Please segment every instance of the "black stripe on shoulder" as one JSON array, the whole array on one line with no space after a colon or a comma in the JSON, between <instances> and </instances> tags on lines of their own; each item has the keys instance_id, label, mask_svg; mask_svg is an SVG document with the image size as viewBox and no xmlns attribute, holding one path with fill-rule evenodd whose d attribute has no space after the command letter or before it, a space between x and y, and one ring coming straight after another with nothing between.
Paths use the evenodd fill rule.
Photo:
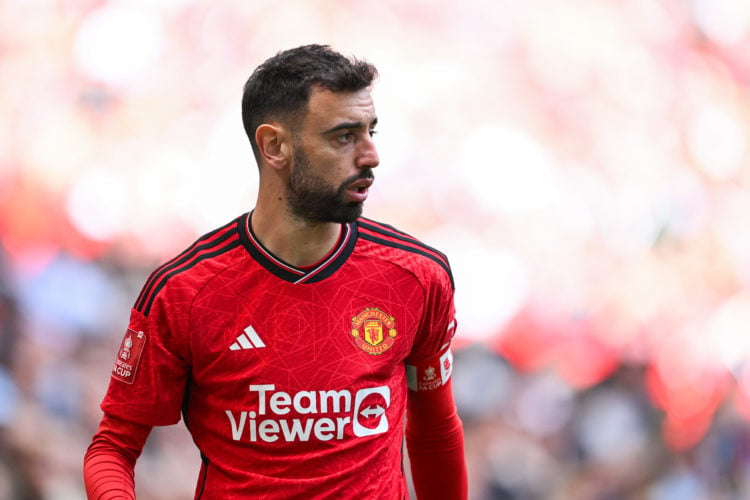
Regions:
<instances>
[{"instance_id":1,"label":"black stripe on shoulder","mask_svg":"<svg viewBox=\"0 0 750 500\"><path fill-rule=\"evenodd\" d=\"M144 306L141 311L145 317L149 315L151 308L158 294L171 278L191 268L204 260L216 257L242 245L238 237L210 252L203 253L181 266L177 267L172 266L171 271L163 275L157 284L154 285Z\"/></svg>"},{"instance_id":2,"label":"black stripe on shoulder","mask_svg":"<svg viewBox=\"0 0 750 500\"><path fill-rule=\"evenodd\" d=\"M448 257L443 253L435 248L427 245L421 241L406 233L395 228L395 227L363 217L359 219L358 223L360 227L379 234L402 241L410 243L424 250L432 253L444 261L445 265L449 267Z\"/></svg>"},{"instance_id":3,"label":"black stripe on shoulder","mask_svg":"<svg viewBox=\"0 0 750 500\"><path fill-rule=\"evenodd\" d=\"M446 271L449 277L452 289L455 289L454 281L451 269L446 260L440 258L432 253L413 246L399 243L395 241L381 238L365 232L359 232L359 238L375 243L394 248L400 249L420 255L421 255L435 262Z\"/></svg>"},{"instance_id":4,"label":"black stripe on shoulder","mask_svg":"<svg viewBox=\"0 0 750 500\"><path fill-rule=\"evenodd\" d=\"M391 225L378 221L364 217L360 217L359 221L358 219L359 224L372 229L375 230L376 227L386 229L394 233L396 233L408 238L416 240L416 239L407 233L400 230Z\"/></svg>"},{"instance_id":5,"label":"black stripe on shoulder","mask_svg":"<svg viewBox=\"0 0 750 500\"><path fill-rule=\"evenodd\" d=\"M160 266L152 272L143 287L133 307L141 312L146 302L153 294L154 287L161 281L164 276L172 270L187 263L200 253L222 244L233 236L237 234L237 231L233 230L237 226L239 218L232 221L204 235L197 240L189 247L173 258Z\"/></svg>"},{"instance_id":6,"label":"black stripe on shoulder","mask_svg":"<svg viewBox=\"0 0 750 500\"><path fill-rule=\"evenodd\" d=\"M147 280L136 302L134 307L139 310L143 307L144 303L151 294L151 290L157 281L159 281L163 275L172 269L183 264L191 259L199 253L217 244L221 243L232 236L231 226L236 226L237 220L231 222L204 235L194 242L192 245L172 259L163 264L153 271ZM225 233L215 238L215 236L225 231Z\"/></svg>"}]
</instances>

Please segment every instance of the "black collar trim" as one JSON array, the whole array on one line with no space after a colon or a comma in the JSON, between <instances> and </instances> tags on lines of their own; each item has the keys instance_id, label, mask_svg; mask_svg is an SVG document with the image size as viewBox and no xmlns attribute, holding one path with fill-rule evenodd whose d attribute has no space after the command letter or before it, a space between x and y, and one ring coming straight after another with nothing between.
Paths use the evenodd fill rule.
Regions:
<instances>
[{"instance_id":1,"label":"black collar trim","mask_svg":"<svg viewBox=\"0 0 750 500\"><path fill-rule=\"evenodd\" d=\"M274 255L266 248L262 244L253 233L250 222L252 211L239 218L238 229L242 243L250 255L267 270L279 278L294 284L314 283L329 277L345 263L353 251L357 241L358 233L356 224L342 224L343 233L333 251L322 261L312 268L301 268L292 265L280 259Z\"/></svg>"}]
</instances>

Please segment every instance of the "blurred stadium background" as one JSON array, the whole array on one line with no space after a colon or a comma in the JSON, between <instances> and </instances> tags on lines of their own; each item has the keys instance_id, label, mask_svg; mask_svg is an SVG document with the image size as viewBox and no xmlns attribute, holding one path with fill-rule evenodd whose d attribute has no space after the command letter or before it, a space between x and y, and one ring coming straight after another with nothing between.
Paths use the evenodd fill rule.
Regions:
<instances>
[{"instance_id":1,"label":"blurred stadium background","mask_svg":"<svg viewBox=\"0 0 750 500\"><path fill-rule=\"evenodd\" d=\"M407 1L7 0L0 3L0 498L81 499L81 460L100 415L98 405L135 296L149 271L201 233L253 207L257 171L241 126L239 103L243 83L254 66L278 50L319 41L374 62L382 72L375 94L381 124L378 139L382 161L366 214L398 226L447 252L456 273L459 317L455 380L458 405L465 423L472 499L637 499L662 500L750 498L750 106L750 3L745 0L413 0ZM137 467L139 499L191 499L199 458L181 425L157 430Z\"/></svg>"}]
</instances>

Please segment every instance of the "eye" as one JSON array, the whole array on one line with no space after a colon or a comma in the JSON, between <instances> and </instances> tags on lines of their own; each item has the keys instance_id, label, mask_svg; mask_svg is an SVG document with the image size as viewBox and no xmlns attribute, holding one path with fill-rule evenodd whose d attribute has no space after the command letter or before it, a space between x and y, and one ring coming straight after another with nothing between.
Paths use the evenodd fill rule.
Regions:
<instances>
[{"instance_id":1,"label":"eye","mask_svg":"<svg viewBox=\"0 0 750 500\"><path fill-rule=\"evenodd\" d=\"M370 132L369 133L370 137L373 137L379 132L373 129L372 129L368 131Z\"/></svg>"},{"instance_id":2,"label":"eye","mask_svg":"<svg viewBox=\"0 0 750 500\"><path fill-rule=\"evenodd\" d=\"M337 137L338 142L342 143L343 144L348 143L352 141L355 135L351 132L344 132L340 134Z\"/></svg>"}]
</instances>

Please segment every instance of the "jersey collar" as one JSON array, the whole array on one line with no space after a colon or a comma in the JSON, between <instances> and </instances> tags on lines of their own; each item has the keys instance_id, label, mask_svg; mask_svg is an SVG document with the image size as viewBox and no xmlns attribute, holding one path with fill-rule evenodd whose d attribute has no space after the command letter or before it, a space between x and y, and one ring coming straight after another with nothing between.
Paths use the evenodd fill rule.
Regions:
<instances>
[{"instance_id":1,"label":"jersey collar","mask_svg":"<svg viewBox=\"0 0 750 500\"><path fill-rule=\"evenodd\" d=\"M356 244L357 236L356 224L342 224L342 234L335 248L320 262L315 266L303 268L291 265L275 256L266 248L262 244L253 233L250 222L252 213L251 211L238 219L238 228L241 241L251 256L267 270L281 279L295 284L312 283L320 281L330 276L345 263L353 251Z\"/></svg>"}]
</instances>

